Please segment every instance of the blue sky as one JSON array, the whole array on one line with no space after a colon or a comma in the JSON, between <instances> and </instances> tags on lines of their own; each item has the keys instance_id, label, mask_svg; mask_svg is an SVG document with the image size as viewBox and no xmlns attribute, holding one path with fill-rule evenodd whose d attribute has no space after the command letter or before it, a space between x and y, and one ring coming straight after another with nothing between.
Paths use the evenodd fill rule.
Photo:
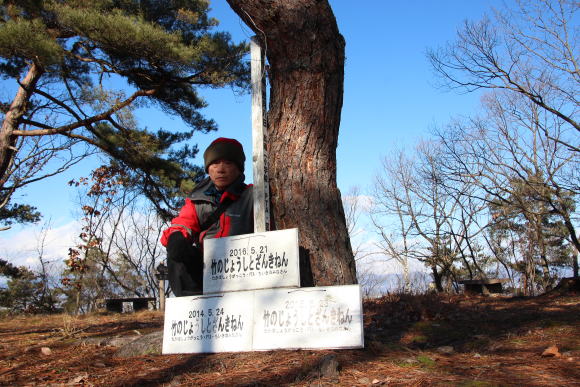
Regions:
<instances>
[{"instance_id":1,"label":"blue sky","mask_svg":"<svg viewBox=\"0 0 580 387\"><path fill-rule=\"evenodd\" d=\"M416 1L400 2L372 0L363 3L344 0L330 1L340 29L346 41L346 58L344 98L337 156L338 185L344 193L352 185L367 186L377 170L381 156L389 153L393 146L415 142L421 136L428 135L429 128L448 122L451 117L472 112L478 108L478 95L459 95L437 89L425 54L427 47L435 47L453 39L457 29L466 18L480 18L490 5L498 2L486 1ZM222 130L218 133L241 139L246 149L251 148L250 115L249 96L236 97L228 89L207 97L210 103L209 114L217 120ZM214 2L213 8L222 28L231 32L234 39L249 39L252 33L229 8L224 1ZM201 149L215 137L211 135L199 142Z\"/></svg>"},{"instance_id":2,"label":"blue sky","mask_svg":"<svg viewBox=\"0 0 580 387\"><path fill-rule=\"evenodd\" d=\"M414 144L419 138L428 136L431 128L444 125L453 117L475 113L479 105L479 96L475 94L458 94L437 89L433 74L425 54L427 48L436 48L454 39L457 30L465 19L479 19L494 6L500 6L502 1L452 0L423 0L397 1L369 0L362 2L343 0L330 0L341 32L346 40L346 60L344 98L337 156L338 185L344 195L351 186L360 186L363 191L369 186L380 165L380 160L396 147ZM231 89L203 92L210 106L203 112L218 123L220 131L205 135L199 134L194 140L202 150L217 137L235 137L243 143L247 155L246 174L251 181L251 142L250 95L236 95ZM87 175L95 165L85 163L64 175L33 185L21 192L21 201L38 207L47 219L51 219L53 228L65 228L75 217L74 190L65 184L72 178ZM214 0L212 4L212 15L222 22L218 29L230 32L235 41L248 40L252 33L223 0ZM144 125L150 128L182 129L186 126L178 120L164 116L159 112L141 112L140 116ZM0 233L0 255L7 253L8 246L14 246L14 240L27 240L22 236L34 228L15 226L12 230Z\"/></svg>"}]
</instances>

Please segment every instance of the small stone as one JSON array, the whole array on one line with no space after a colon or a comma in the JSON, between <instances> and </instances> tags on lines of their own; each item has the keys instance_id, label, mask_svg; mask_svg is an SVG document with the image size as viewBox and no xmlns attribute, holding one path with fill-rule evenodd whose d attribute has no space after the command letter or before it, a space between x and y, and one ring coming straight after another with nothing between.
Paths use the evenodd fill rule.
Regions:
<instances>
[{"instance_id":1,"label":"small stone","mask_svg":"<svg viewBox=\"0 0 580 387\"><path fill-rule=\"evenodd\" d=\"M336 361L336 356L332 355L324 356L319 365L321 374L324 378L325 377L335 378L339 376L339 370L338 372L339 364L337 360Z\"/></svg>"},{"instance_id":2,"label":"small stone","mask_svg":"<svg viewBox=\"0 0 580 387\"><path fill-rule=\"evenodd\" d=\"M454 348L451 346L441 346L436 349L437 352L443 354L450 354L454 353Z\"/></svg>"},{"instance_id":3,"label":"small stone","mask_svg":"<svg viewBox=\"0 0 580 387\"><path fill-rule=\"evenodd\" d=\"M121 337L117 337L113 338L107 343L109 346L118 347L122 347L140 338L138 337L140 336L125 336Z\"/></svg>"},{"instance_id":4,"label":"small stone","mask_svg":"<svg viewBox=\"0 0 580 387\"><path fill-rule=\"evenodd\" d=\"M365 345L368 350L369 350L375 354L379 354L385 351L386 347L382 342L375 340L373 340L368 342L369 343Z\"/></svg>"},{"instance_id":5,"label":"small stone","mask_svg":"<svg viewBox=\"0 0 580 387\"><path fill-rule=\"evenodd\" d=\"M146 355L161 354L163 337L163 331L159 330L151 333L140 336L133 336L129 342L119 348L115 356L123 358Z\"/></svg>"},{"instance_id":6,"label":"small stone","mask_svg":"<svg viewBox=\"0 0 580 387\"><path fill-rule=\"evenodd\" d=\"M380 383L380 380L376 379L373 379L372 384L376 384Z\"/></svg>"},{"instance_id":7,"label":"small stone","mask_svg":"<svg viewBox=\"0 0 580 387\"><path fill-rule=\"evenodd\" d=\"M542 354L543 357L561 357L562 355L560 354L557 346L553 345L545 349Z\"/></svg>"},{"instance_id":8,"label":"small stone","mask_svg":"<svg viewBox=\"0 0 580 387\"><path fill-rule=\"evenodd\" d=\"M475 358L481 358L482 357L481 354L477 353L476 353L472 356Z\"/></svg>"},{"instance_id":9,"label":"small stone","mask_svg":"<svg viewBox=\"0 0 580 387\"><path fill-rule=\"evenodd\" d=\"M71 385L78 384L87 380L88 378L88 373L84 372L86 373L82 373L75 377L70 380L68 384Z\"/></svg>"},{"instance_id":10,"label":"small stone","mask_svg":"<svg viewBox=\"0 0 580 387\"><path fill-rule=\"evenodd\" d=\"M104 368L107 366L102 362L96 362L95 364L94 362L94 366L98 368Z\"/></svg>"},{"instance_id":11,"label":"small stone","mask_svg":"<svg viewBox=\"0 0 580 387\"><path fill-rule=\"evenodd\" d=\"M184 383L184 376L182 375L178 375L174 377L169 383L165 384L165 386L170 387L182 386Z\"/></svg>"},{"instance_id":12,"label":"small stone","mask_svg":"<svg viewBox=\"0 0 580 387\"><path fill-rule=\"evenodd\" d=\"M48 347L42 347L41 349L41 353L46 356L50 356L52 353L51 349Z\"/></svg>"}]
</instances>

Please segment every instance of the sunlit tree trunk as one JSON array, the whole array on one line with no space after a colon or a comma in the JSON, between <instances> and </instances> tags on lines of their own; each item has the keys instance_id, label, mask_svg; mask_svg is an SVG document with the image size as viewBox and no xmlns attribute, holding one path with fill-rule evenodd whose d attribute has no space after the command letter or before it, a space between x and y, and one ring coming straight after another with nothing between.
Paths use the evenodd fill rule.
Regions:
<instances>
[{"instance_id":1,"label":"sunlit tree trunk","mask_svg":"<svg viewBox=\"0 0 580 387\"><path fill-rule=\"evenodd\" d=\"M272 206L273 222L275 229L298 228L301 251L301 277L304 285L331 285L356 283L355 263L347 230L340 194L336 182L336 151L343 96L344 64L344 39L339 33L335 18L327 1L305 0L285 1L243 0L227 0L231 7L260 38L269 64L270 102L268 117L268 161Z\"/></svg>"},{"instance_id":2,"label":"sunlit tree trunk","mask_svg":"<svg viewBox=\"0 0 580 387\"><path fill-rule=\"evenodd\" d=\"M2 188L7 181L6 173L17 150L15 147L16 143L16 137L12 134L18 127L19 121L26 112L28 102L38 81L44 72L41 66L32 61L26 76L21 82L15 97L5 115L0 131L0 188Z\"/></svg>"}]
</instances>

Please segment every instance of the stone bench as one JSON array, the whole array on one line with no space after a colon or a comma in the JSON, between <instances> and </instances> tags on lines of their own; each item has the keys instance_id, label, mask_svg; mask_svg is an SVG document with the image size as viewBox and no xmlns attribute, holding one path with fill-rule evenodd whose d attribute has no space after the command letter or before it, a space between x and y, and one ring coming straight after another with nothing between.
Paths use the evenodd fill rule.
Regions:
<instances>
[{"instance_id":1,"label":"stone bench","mask_svg":"<svg viewBox=\"0 0 580 387\"><path fill-rule=\"evenodd\" d=\"M474 279L470 280L463 280L459 281L459 284L463 284L465 287L465 293L474 294L481 294L488 295L494 293L503 293L503 288L502 284L508 281L505 279Z\"/></svg>"},{"instance_id":2,"label":"stone bench","mask_svg":"<svg viewBox=\"0 0 580 387\"><path fill-rule=\"evenodd\" d=\"M117 298L105 299L105 306L107 311L121 313L125 312L137 311L147 309L155 309L155 297L137 297L135 298Z\"/></svg>"}]
</instances>

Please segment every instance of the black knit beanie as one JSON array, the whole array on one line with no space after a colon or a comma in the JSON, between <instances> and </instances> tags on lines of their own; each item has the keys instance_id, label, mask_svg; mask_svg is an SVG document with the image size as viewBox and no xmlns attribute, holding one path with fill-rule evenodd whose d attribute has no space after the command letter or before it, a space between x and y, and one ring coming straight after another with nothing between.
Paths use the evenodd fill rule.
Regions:
<instances>
[{"instance_id":1,"label":"black knit beanie","mask_svg":"<svg viewBox=\"0 0 580 387\"><path fill-rule=\"evenodd\" d=\"M205 171L207 172L210 164L217 160L223 159L231 161L237 165L242 173L244 170L245 155L241 143L234 139L220 137L212 142L204 152L204 159Z\"/></svg>"}]
</instances>

